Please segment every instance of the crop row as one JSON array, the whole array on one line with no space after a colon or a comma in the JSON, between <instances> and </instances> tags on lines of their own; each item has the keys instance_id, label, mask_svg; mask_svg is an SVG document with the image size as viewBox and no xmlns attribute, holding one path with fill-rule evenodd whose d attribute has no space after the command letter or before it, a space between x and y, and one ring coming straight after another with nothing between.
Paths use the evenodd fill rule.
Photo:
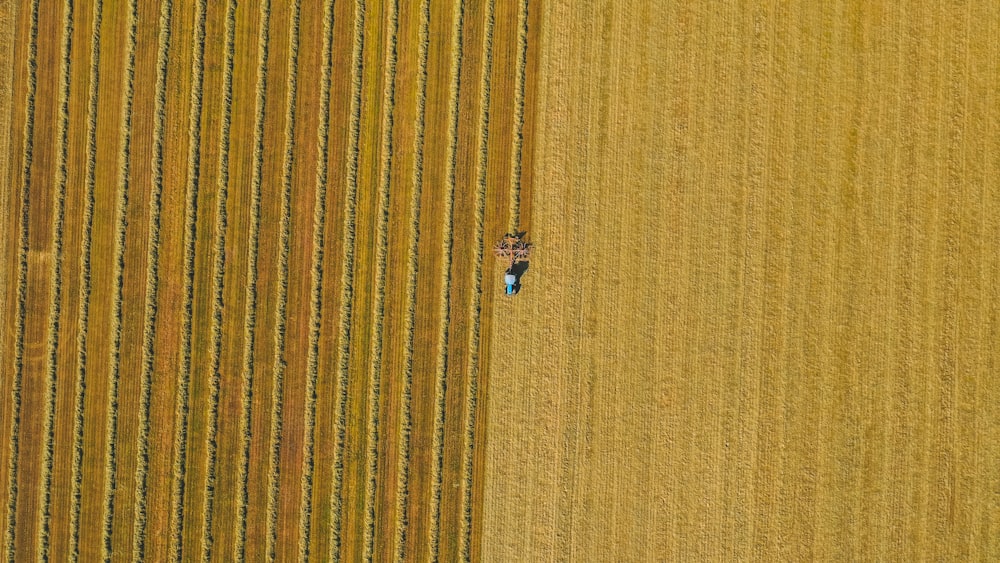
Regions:
<instances>
[{"instance_id":1,"label":"crop row","mask_svg":"<svg viewBox=\"0 0 1000 563\"><path fill-rule=\"evenodd\" d=\"M87 360L90 304L92 291L91 266L92 237L94 222L97 161L97 126L101 27L103 16L103 0L95 0L94 17L91 33L91 56L87 112L87 155L82 245L78 351L78 370L75 389L74 442L72 468L73 484L70 520L71 552L74 558L79 558L80 522L83 476L84 436Z\"/></svg>"},{"instance_id":2,"label":"crop row","mask_svg":"<svg viewBox=\"0 0 1000 563\"><path fill-rule=\"evenodd\" d=\"M342 235L345 250L342 280L340 327L341 342L337 363L337 388L334 412L336 416L335 427L334 480L331 496L332 507L330 552L328 558L332 560L338 559L343 539L341 531L343 516L342 488L345 470L344 451L347 423L348 369L351 329L353 287L355 222L357 202L359 145L361 121L362 58L364 46L364 32L365 6L362 0L355 4L351 86L352 90L349 127L347 178L347 192L345 196L345 217Z\"/></svg>"},{"instance_id":3,"label":"crop row","mask_svg":"<svg viewBox=\"0 0 1000 563\"><path fill-rule=\"evenodd\" d=\"M131 0L128 9L128 27L125 84L123 95L123 116L121 128L122 143L119 155L119 176L117 188L115 213L116 221L114 245L114 291L112 307L112 339L110 392L107 409L105 481L104 501L103 558L109 560L112 548L113 519L117 486L117 458L121 343L122 333L122 302L123 274L125 266L125 242L130 182L132 128L137 18L137 0Z\"/></svg>"},{"instance_id":4,"label":"crop row","mask_svg":"<svg viewBox=\"0 0 1000 563\"><path fill-rule=\"evenodd\" d=\"M399 6L398 0L388 1L389 44L383 66L386 74L382 97L382 134L379 169L380 173L378 192L377 196L374 311L371 326L372 347L369 366L370 388L368 400L367 447L366 457L368 474L365 488L364 515L364 555L367 560L373 557L375 537L375 521L376 491L379 448L379 420L382 353L384 329L384 310L386 267L388 248L389 194L393 153L392 137L395 106L395 82L396 74Z\"/></svg>"},{"instance_id":5,"label":"crop row","mask_svg":"<svg viewBox=\"0 0 1000 563\"><path fill-rule=\"evenodd\" d=\"M295 109L298 85L297 81L301 0L296 0L293 5L291 24L291 41L287 76L286 123L281 202L278 297L275 314L276 323L275 340L274 377L273 381L268 473L267 518L267 552L269 561L273 561L276 555L278 498L284 393L284 379L286 364L284 355L286 338L290 241L292 193L292 174L295 157L294 137L296 124Z\"/></svg>"},{"instance_id":6,"label":"crop row","mask_svg":"<svg viewBox=\"0 0 1000 563\"><path fill-rule=\"evenodd\" d=\"M203 60L205 45L205 4L202 0L196 7L196 20L191 74L192 82L190 101L189 145L184 234L184 273L182 338L175 417L176 423L174 440L173 487L171 502L171 530L170 559L176 561L183 557L183 535L185 520L184 504L186 484L190 386L192 358L192 333L194 290L196 229L198 220L198 202L200 163L203 81Z\"/></svg>"},{"instance_id":7,"label":"crop row","mask_svg":"<svg viewBox=\"0 0 1000 563\"><path fill-rule=\"evenodd\" d=\"M223 331L223 312L224 278L226 263L226 238L228 220L226 208L229 190L229 160L231 121L232 115L233 61L235 53L235 15L236 5L233 0L226 3L225 38L225 58L223 80L223 104L219 148L220 156L217 200L215 213L214 254L212 290L212 351L210 385L210 397L206 459L206 496L204 509L202 559L206 561L211 560L214 540L213 530L218 442L218 413L221 382L221 366Z\"/></svg>"},{"instance_id":8,"label":"crop row","mask_svg":"<svg viewBox=\"0 0 1000 563\"><path fill-rule=\"evenodd\" d=\"M429 0L421 0L420 11L417 86L417 117L414 144L414 164L412 197L410 205L411 212L408 254L410 258L406 292L407 310L405 322L405 363L401 406L399 475L397 499L397 532L394 553L397 560L405 560L408 522L409 483L411 456L413 360L414 329L416 309L416 291L419 259L418 252L421 196L423 187L423 174L426 119L430 10Z\"/></svg>"},{"instance_id":9,"label":"crop row","mask_svg":"<svg viewBox=\"0 0 1000 563\"><path fill-rule=\"evenodd\" d=\"M488 146L490 119L491 76L493 60L493 39L495 20L495 2L491 0L487 5L487 21L484 42L484 68L480 90L481 109L477 169L475 227L473 288L469 314L473 321L469 348L470 356L467 375L468 379L465 397L464 445L463 449L461 556L465 560L471 559L472 527L472 517L473 467L476 432L475 424L478 389L478 357L480 341L482 271L484 248L484 222L486 202Z\"/></svg>"},{"instance_id":10,"label":"crop row","mask_svg":"<svg viewBox=\"0 0 1000 563\"><path fill-rule=\"evenodd\" d=\"M256 335L257 277L258 246L260 231L261 192L264 152L264 119L266 111L266 97L265 84L267 79L270 24L270 1L261 2L260 12L261 20L258 39L259 54L258 58L253 149L253 165L251 185L251 207L249 241L249 252L247 269L245 323L241 417L240 428L242 438L239 477L238 509L240 530L237 536L236 553L241 560L245 557L247 512L249 501L250 452L252 437L252 427L251 422L255 363L253 353Z\"/></svg>"},{"instance_id":11,"label":"crop row","mask_svg":"<svg viewBox=\"0 0 1000 563\"><path fill-rule=\"evenodd\" d=\"M528 49L528 0L522 0L519 5L518 14L518 31L515 76L514 119L515 123L512 138L513 147L510 201L510 213L508 230L515 233L521 228L520 217L521 183L522 171L522 156L524 143L525 103L525 96L527 73Z\"/></svg>"},{"instance_id":12,"label":"crop row","mask_svg":"<svg viewBox=\"0 0 1000 563\"><path fill-rule=\"evenodd\" d=\"M441 515L442 478L444 461L446 376L448 367L448 329L450 310L450 300L453 239L452 229L458 148L459 102L463 56L463 28L465 16L465 4L463 0L457 4L458 13L455 21L454 40L451 50L452 55L451 68L453 79L449 96L449 141L447 149L448 170L447 175L447 191L444 222L446 226L444 241L442 271L443 276L440 317L442 319L439 337L439 353L435 389L435 409L433 439L433 454L431 471L432 505L430 517L430 549L432 559L438 559Z\"/></svg>"},{"instance_id":13,"label":"crop row","mask_svg":"<svg viewBox=\"0 0 1000 563\"><path fill-rule=\"evenodd\" d=\"M164 142L167 66L171 35L171 25L173 5L171 0L166 0L161 6L157 51L152 190L149 213L150 217L148 248L149 257L146 276L146 296L143 331L143 349L139 417L139 443L137 455L136 482L136 502L133 528L133 550L137 560L145 559L145 545L147 517L147 482L149 462L149 448L151 381L154 367L154 346L156 335L156 317L158 304L160 236L160 218L162 206L164 155Z\"/></svg>"},{"instance_id":14,"label":"crop row","mask_svg":"<svg viewBox=\"0 0 1000 563\"><path fill-rule=\"evenodd\" d=\"M333 41L333 0L324 1L322 60L319 125L317 133L318 155L317 161L312 259L308 356L307 362L305 423L304 428L304 468L302 476L302 489L299 531L299 558L308 561L312 519L312 499L313 491L317 380L319 376L320 333L322 324L323 286L323 264L326 239L328 163L326 156L329 148L330 100L332 77Z\"/></svg>"},{"instance_id":15,"label":"crop row","mask_svg":"<svg viewBox=\"0 0 1000 563\"><path fill-rule=\"evenodd\" d=\"M31 32L28 63L29 77L27 87L26 115L23 157L23 166L21 194L21 209L19 243L16 327L16 336L14 366L15 371L12 389L12 428L9 447L10 455L9 481L8 486L7 528L5 532L6 556L9 562L15 559L14 544L16 529L16 513L18 490L17 486L22 391L24 364L24 353L27 283L28 247L28 233L30 213L30 197L31 167L33 152L35 101L37 89L37 50L39 1L35 0L31 8Z\"/></svg>"},{"instance_id":16,"label":"crop row","mask_svg":"<svg viewBox=\"0 0 1000 563\"><path fill-rule=\"evenodd\" d=\"M62 304L63 233L65 221L65 207L68 166L69 99L73 18L72 6L64 6L63 18L60 75L58 141L56 173L55 213L53 223L54 256L52 272L51 304L50 308L47 346L46 391L45 414L43 432L45 440L41 487L39 556L43 559L49 558L51 521L51 490L55 441L57 361Z\"/></svg>"}]
</instances>

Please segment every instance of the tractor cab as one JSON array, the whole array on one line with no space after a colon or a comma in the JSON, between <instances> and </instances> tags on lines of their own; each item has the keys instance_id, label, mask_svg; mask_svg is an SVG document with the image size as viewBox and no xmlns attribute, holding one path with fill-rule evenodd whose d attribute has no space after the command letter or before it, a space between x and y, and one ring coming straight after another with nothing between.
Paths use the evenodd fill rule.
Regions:
<instances>
[{"instance_id":1,"label":"tractor cab","mask_svg":"<svg viewBox=\"0 0 1000 563\"><path fill-rule=\"evenodd\" d=\"M514 274L510 273L506 273L504 277L504 281L506 286L506 295L511 296L516 293L517 278Z\"/></svg>"}]
</instances>

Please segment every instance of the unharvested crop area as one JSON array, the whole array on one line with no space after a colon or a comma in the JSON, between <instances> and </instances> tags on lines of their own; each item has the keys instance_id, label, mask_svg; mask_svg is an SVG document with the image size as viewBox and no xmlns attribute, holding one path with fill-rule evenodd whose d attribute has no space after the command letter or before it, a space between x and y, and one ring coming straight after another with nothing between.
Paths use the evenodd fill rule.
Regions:
<instances>
[{"instance_id":1,"label":"unharvested crop area","mask_svg":"<svg viewBox=\"0 0 1000 563\"><path fill-rule=\"evenodd\" d=\"M81 0L0 2L0 320L0 519L5 559L151 560L456 560L477 557L483 455L480 411L496 281L487 247L523 215L530 190L521 188L531 153L529 97L539 13L533 2L320 0L271 1Z\"/></svg>"},{"instance_id":2,"label":"unharvested crop area","mask_svg":"<svg viewBox=\"0 0 1000 563\"><path fill-rule=\"evenodd\" d=\"M482 541L483 561L653 561L983 561L1000 559L1000 208L999 4L992 2L688 2L556 0L544 3L539 51L531 229L538 251L531 265L531 292L495 304L489 362Z\"/></svg>"}]
</instances>

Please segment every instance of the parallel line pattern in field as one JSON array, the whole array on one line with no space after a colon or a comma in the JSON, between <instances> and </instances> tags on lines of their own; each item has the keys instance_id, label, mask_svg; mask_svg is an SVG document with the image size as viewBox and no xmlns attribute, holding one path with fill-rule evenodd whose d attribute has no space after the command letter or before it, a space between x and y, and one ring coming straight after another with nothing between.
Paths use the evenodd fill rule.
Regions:
<instances>
[{"instance_id":1,"label":"parallel line pattern in field","mask_svg":"<svg viewBox=\"0 0 1000 563\"><path fill-rule=\"evenodd\" d=\"M500 11L495 3L320 0L257 4L131 0L109 12L103 0L63 0L58 11L43 12L36 0L0 26L17 34L12 65L18 172L2 213L14 215L2 279L18 279L5 290L3 315L11 330L4 338L4 431L4 554L10 562L24 557L117 560L312 559L478 559L477 510L482 387L492 301L481 293L495 288L485 268L485 246L518 203L494 169L526 144L506 134L525 122L527 0ZM494 36L494 20L515 14L518 31ZM513 86L491 99L492 80ZM519 125L490 128L491 115ZM493 59L497 40L511 59Z\"/></svg>"},{"instance_id":2,"label":"parallel line pattern in field","mask_svg":"<svg viewBox=\"0 0 1000 563\"><path fill-rule=\"evenodd\" d=\"M331 493L332 515L330 523L331 538L329 560L339 560L343 544L343 494L345 466L345 445L347 433L348 370L351 333L353 292L355 227L358 185L358 163L361 122L363 55L364 50L365 0L356 0L354 8L354 31L351 72L351 95L349 126L349 136L346 167L347 171L343 233L344 254L341 287L340 335L341 343L337 358L337 385L335 410L334 481Z\"/></svg>"},{"instance_id":3,"label":"parallel line pattern in field","mask_svg":"<svg viewBox=\"0 0 1000 563\"><path fill-rule=\"evenodd\" d=\"M14 377L11 400L13 414L10 442L7 446L9 451L7 525L5 532L5 543L6 559L10 562L15 561L16 517L18 498L18 477L20 446L21 401L22 397L26 306L28 265L28 235L30 212L30 198L31 168L33 147L37 76L37 56L39 0L34 0L31 7L30 24L30 39L28 55L28 66L29 74L26 97L24 140L22 160L21 210L19 240L16 324L15 328Z\"/></svg>"},{"instance_id":4,"label":"parallel line pattern in field","mask_svg":"<svg viewBox=\"0 0 1000 563\"><path fill-rule=\"evenodd\" d=\"M445 228L442 252L442 271L441 300L439 315L442 320L438 337L438 361L435 384L435 406L432 465L431 469L432 503L430 518L430 558L438 560L441 525L441 504L445 435L446 379L448 368L448 344L451 291L453 206L454 202L459 135L459 116L460 92L464 45L463 36L466 9L465 0L459 0L456 7L457 14L452 45L451 75L453 79L449 96L449 140L447 148L447 191L443 221Z\"/></svg>"},{"instance_id":5,"label":"parallel line pattern in field","mask_svg":"<svg viewBox=\"0 0 1000 563\"><path fill-rule=\"evenodd\" d=\"M195 267L195 250L197 231L201 141L203 69L206 7L204 0L197 2L194 28L192 32L194 49L191 68L192 86L190 95L186 194L185 212L183 273L184 285L181 356L178 374L175 421L173 488L171 502L172 523L171 530L170 559L177 562L183 558L183 540L186 520L191 519L185 512L188 484L185 479L188 462L189 425L190 409L189 405L192 355L192 335Z\"/></svg>"},{"instance_id":6,"label":"parallel line pattern in field","mask_svg":"<svg viewBox=\"0 0 1000 563\"><path fill-rule=\"evenodd\" d=\"M103 0L95 1L91 34L90 75L87 108L87 153L82 244L80 271L81 280L80 289L79 333L77 345L78 355L78 369L75 388L74 441L72 468L72 504L70 512L70 552L73 558L79 558L80 523L83 476L85 407L89 316L92 287L91 278L91 255L93 224L95 208L95 191L97 160L97 118L99 97L100 35L103 10Z\"/></svg>"},{"instance_id":7,"label":"parallel line pattern in field","mask_svg":"<svg viewBox=\"0 0 1000 563\"><path fill-rule=\"evenodd\" d=\"M264 154L264 121L267 108L265 90L267 78L270 30L270 2L261 4L258 43L258 55L253 153L253 166L251 182L251 206L246 283L246 295L242 376L242 411L240 429L242 439L240 473L239 506L239 533L237 537L236 550L237 557L241 560L245 557L247 538L247 520L249 497L250 454L252 438L252 411L255 368L254 356L257 322L258 241L260 232L261 191Z\"/></svg>"},{"instance_id":8,"label":"parallel line pattern in field","mask_svg":"<svg viewBox=\"0 0 1000 563\"><path fill-rule=\"evenodd\" d=\"M414 156L409 228L408 269L406 292L407 311L405 321L405 342L404 369L400 419L398 481L396 520L396 530L393 553L397 561L406 560L408 522L409 484L411 456L413 362L415 319L417 303L417 278L419 270L419 248L421 200L423 185L423 177L429 48L430 0L422 0L420 4L418 43L416 118L414 140Z\"/></svg>"},{"instance_id":9,"label":"parallel line pattern in field","mask_svg":"<svg viewBox=\"0 0 1000 563\"><path fill-rule=\"evenodd\" d=\"M484 53L483 72L479 91L481 108L476 169L475 222L472 292L469 315L472 323L469 339L469 360L466 369L465 409L464 416L461 493L460 556L462 560L471 560L472 550L473 483L476 430L476 410L477 406L481 315L481 295L484 249L484 235L487 189L487 172L490 124L491 78L493 59L493 44L495 20L495 0L487 2L486 25L483 48Z\"/></svg>"},{"instance_id":10,"label":"parallel line pattern in field","mask_svg":"<svg viewBox=\"0 0 1000 563\"><path fill-rule=\"evenodd\" d=\"M304 453L299 531L299 559L309 560L312 518L317 386L319 375L320 335L322 327L323 305L324 250L326 242L327 214L327 185L329 178L329 169L327 155L329 150L330 112L333 54L334 0L323 0L323 35L319 125L317 131L318 158L315 174L315 204L313 222L313 237L310 300L308 353L305 395L306 399L303 443Z\"/></svg>"},{"instance_id":11,"label":"parallel line pattern in field","mask_svg":"<svg viewBox=\"0 0 1000 563\"><path fill-rule=\"evenodd\" d=\"M206 458L206 496L202 534L203 540L201 557L203 561L211 561L214 543L213 528L216 496L218 439L219 431L219 406L221 387L221 370L223 331L224 289L224 279L226 264L226 237L228 222L226 207L228 202L230 145L233 88L232 77L235 46L235 0L227 0L226 5L225 32L225 61L223 67L223 113L220 126L218 184L218 192L215 212L214 257L212 275L212 338L209 413Z\"/></svg>"},{"instance_id":12,"label":"parallel line pattern in field","mask_svg":"<svg viewBox=\"0 0 1000 563\"><path fill-rule=\"evenodd\" d=\"M291 17L288 61L284 159L283 163L280 222L280 234L278 296L275 312L276 326L274 344L274 376L272 394L271 425L268 470L267 523L267 559L274 562L276 556L278 533L277 527L283 409L285 388L284 377L287 364L285 355L288 290L293 170L295 160L296 102L298 91L297 82L301 0L295 0Z\"/></svg>"},{"instance_id":13,"label":"parallel line pattern in field","mask_svg":"<svg viewBox=\"0 0 1000 563\"><path fill-rule=\"evenodd\" d=\"M146 275L146 295L143 334L141 389L139 417L139 445L137 453L136 482L136 499L133 535L133 558L137 561L145 560L147 513L147 483L149 460L150 407L156 336L156 318L158 303L160 238L164 166L164 137L166 104L167 68L170 45L173 1L167 0L161 4L158 39L155 101L152 193L150 199L148 245L149 258Z\"/></svg>"},{"instance_id":14,"label":"parallel line pattern in field","mask_svg":"<svg viewBox=\"0 0 1000 563\"><path fill-rule=\"evenodd\" d=\"M399 0L388 0L388 13L385 18L389 27L388 41L383 68L386 75L384 79L381 108L381 148L378 166L378 183L375 225L375 288L371 328L371 346L368 370L370 381L367 411L367 449L366 453L367 479L364 496L364 558L369 561L374 557L378 472L380 449L379 417L382 376L386 267L389 239L389 214L391 170L393 159L393 130L395 106L395 85L397 61L397 44L399 20Z\"/></svg>"},{"instance_id":15,"label":"parallel line pattern in field","mask_svg":"<svg viewBox=\"0 0 1000 563\"><path fill-rule=\"evenodd\" d=\"M104 495L104 526L102 559L110 560L112 552L112 540L117 480L118 416L122 327L122 295L129 191L130 181L134 80L138 0L132 0L128 7L127 51L125 69L125 84L122 101L123 109L119 163L119 175L117 188L115 216L117 220L114 242L114 266L113 275L114 291L112 307L111 332L112 343L110 363L111 367L106 436L106 461Z\"/></svg>"},{"instance_id":16,"label":"parallel line pattern in field","mask_svg":"<svg viewBox=\"0 0 1000 563\"><path fill-rule=\"evenodd\" d=\"M69 0L63 6L62 44L61 48L58 139L55 188L55 210L53 224L54 257L52 274L51 303L49 309L49 330L47 347L48 365L46 371L46 385L47 393L45 405L44 438L44 464L42 470L41 498L39 505L39 557L45 561L50 557L51 501L56 414L59 339L62 304L63 235L65 216L66 189L68 174L69 101L71 76L71 59L73 24L73 3Z\"/></svg>"}]
</instances>

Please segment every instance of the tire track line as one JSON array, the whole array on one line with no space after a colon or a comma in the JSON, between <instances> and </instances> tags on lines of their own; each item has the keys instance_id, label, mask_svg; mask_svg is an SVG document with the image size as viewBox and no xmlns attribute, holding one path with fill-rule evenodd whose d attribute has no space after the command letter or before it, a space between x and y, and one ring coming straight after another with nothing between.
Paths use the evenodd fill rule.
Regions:
<instances>
[{"instance_id":1,"label":"tire track line","mask_svg":"<svg viewBox=\"0 0 1000 563\"><path fill-rule=\"evenodd\" d=\"M55 212L53 226L54 255L52 275L53 279L49 320L49 332L47 344L46 396L43 432L45 440L39 510L39 559L48 560L50 547L51 495L55 435L56 385L62 298L63 235L65 219L65 205L68 170L67 162L68 158L69 98L71 71L71 59L73 24L73 0L66 0L64 4L60 72L58 143L56 174Z\"/></svg>"},{"instance_id":2,"label":"tire track line","mask_svg":"<svg viewBox=\"0 0 1000 563\"><path fill-rule=\"evenodd\" d=\"M226 207L228 198L229 178L229 160L233 86L233 70L235 51L235 0L229 0L226 5L225 59L223 79L223 115L220 127L220 154L218 188L215 214L212 321L212 348L209 414L206 459L206 488L205 511L202 532L203 540L201 557L203 561L211 561L214 538L213 532L218 442L218 416L221 382L222 326L223 321L225 258L228 220Z\"/></svg>"},{"instance_id":3,"label":"tire track line","mask_svg":"<svg viewBox=\"0 0 1000 563\"><path fill-rule=\"evenodd\" d=\"M137 0L130 0L128 7L128 28L125 73L125 89L123 93L123 122L121 126L122 142L119 155L119 175L116 198L116 226L114 246L114 293L112 307L111 332L112 340L110 364L111 368L106 434L106 446L102 556L105 561L110 561L112 554L113 521L117 483L117 437L122 325L122 296L128 202L130 183L132 116L134 92L134 78L137 26Z\"/></svg>"},{"instance_id":4,"label":"tire track line","mask_svg":"<svg viewBox=\"0 0 1000 563\"><path fill-rule=\"evenodd\" d=\"M418 250L419 238L420 203L423 184L424 149L427 91L430 12L430 0L422 0L420 8L421 14L420 18L417 84L417 118L414 145L415 152L412 198L410 204L411 214L408 252L410 257L406 295L408 306L404 328L406 335L405 370L403 379L399 466L397 470L399 474L397 498L397 528L394 553L397 561L405 561L408 519L410 457L411 453L413 357L414 329L416 306L416 292L419 258Z\"/></svg>"},{"instance_id":5,"label":"tire track line","mask_svg":"<svg viewBox=\"0 0 1000 563\"><path fill-rule=\"evenodd\" d=\"M364 501L365 512L364 519L364 558L370 561L374 556L376 491L378 482L378 459L381 374L384 327L385 275L388 250L389 195L393 149L392 136L395 106L395 85L399 15L399 0L394 0L389 3L388 21L390 28L389 43L384 63L387 74L383 90L381 131L382 135L379 169L381 174L376 221L376 252L375 291L371 332L372 346L369 369L371 380L368 401L368 431L366 460L368 469L368 481L366 485Z\"/></svg>"},{"instance_id":6,"label":"tire track line","mask_svg":"<svg viewBox=\"0 0 1000 563\"><path fill-rule=\"evenodd\" d=\"M285 143L280 227L281 245L279 255L279 293L275 312L276 324L274 348L275 352L271 417L268 480L267 521L267 552L269 561L274 561L276 556L278 503L284 386L284 376L287 363L284 356L286 339L290 242L292 175L295 160L294 141L296 122L295 108L297 96L297 79L301 0L295 0L292 13L287 84Z\"/></svg>"},{"instance_id":7,"label":"tire track line","mask_svg":"<svg viewBox=\"0 0 1000 563\"><path fill-rule=\"evenodd\" d=\"M184 501L186 490L187 445L189 418L189 392L192 357L192 325L194 290L194 270L200 165L203 74L206 2L202 0L197 3L194 31L194 50L192 58L189 133L188 167L185 212L184 273L184 292L181 366L179 372L175 418L180 421L175 430L174 447L174 485L171 502L172 523L169 556L170 560L179 561L183 555Z\"/></svg>"},{"instance_id":8,"label":"tire track line","mask_svg":"<svg viewBox=\"0 0 1000 563\"><path fill-rule=\"evenodd\" d=\"M512 171L511 180L509 232L519 232L520 223L520 198L522 167L522 154L524 142L524 118L525 101L528 40L528 0L522 0L518 9L518 30L516 62L514 112L515 125L512 142Z\"/></svg>"},{"instance_id":9,"label":"tire track line","mask_svg":"<svg viewBox=\"0 0 1000 563\"><path fill-rule=\"evenodd\" d=\"M251 424L254 371L255 367L253 354L256 332L257 294L257 267L261 204L261 192L264 152L264 120L266 109L266 88L270 25L270 1L266 0L260 7L261 24L258 37L259 57L257 72L256 106L251 197L250 240L248 253L246 306L245 311L242 404L240 427L243 440L239 476L239 499L238 510L240 527L235 549L238 561L245 559L249 485L248 481L252 428Z\"/></svg>"},{"instance_id":10,"label":"tire track line","mask_svg":"<svg viewBox=\"0 0 1000 563\"><path fill-rule=\"evenodd\" d=\"M90 296L92 291L91 272L91 252L95 199L97 145L97 116L99 97L100 35L103 12L103 0L96 0L94 9L95 13L91 35L92 46L88 100L87 133L88 137L87 156L86 187L81 264L81 276L78 347L78 373L75 387L74 450L72 465L72 504L70 518L71 542L71 554L74 561L79 558L80 521L83 473L84 431L84 409L85 403Z\"/></svg>"},{"instance_id":11,"label":"tire track line","mask_svg":"<svg viewBox=\"0 0 1000 563\"><path fill-rule=\"evenodd\" d=\"M10 456L9 460L8 487L7 528L5 532L5 543L6 559L11 562L15 561L14 544L16 533L16 511L18 491L17 486L21 407L27 288L28 250L28 238L31 170L34 130L34 116L37 79L37 49L39 0L34 0L31 9L30 40L28 66L29 73L23 155L22 153L23 179L21 189L21 210L19 239L16 332L14 365L15 371L12 392L12 428L9 446Z\"/></svg>"},{"instance_id":12,"label":"tire track line","mask_svg":"<svg viewBox=\"0 0 1000 563\"><path fill-rule=\"evenodd\" d=\"M154 367L154 346L156 338L156 323L158 302L160 234L160 216L162 207L165 115L167 66L170 45L172 13L173 5L172 0L166 0L161 6L159 25L155 110L152 196L150 200L149 259L147 264L145 316L143 331L143 358L141 378L139 445L137 455L136 482L136 503L133 530L133 561L145 560L145 546L147 522L147 481L149 462L149 447L151 384Z\"/></svg>"},{"instance_id":13,"label":"tire track line","mask_svg":"<svg viewBox=\"0 0 1000 563\"><path fill-rule=\"evenodd\" d=\"M444 235L442 273L442 305L439 313L442 320L439 337L439 353L435 389L435 415L433 441L432 482L432 502L430 536L431 559L438 560L440 528L444 439L445 397L447 366L448 328L450 313L450 293L453 233L453 210L456 180L459 116L459 94L463 53L462 36L466 2L460 0L457 6L458 13L452 48L451 68L453 79L449 96L449 143L447 151L448 173L444 223L447 229Z\"/></svg>"},{"instance_id":14,"label":"tire track line","mask_svg":"<svg viewBox=\"0 0 1000 563\"><path fill-rule=\"evenodd\" d=\"M495 23L495 1L491 0L487 6L487 20L483 48L485 52L483 77L480 89L480 103L483 111L480 116L479 151L477 166L477 181L474 249L475 253L472 299L469 316L473 319L470 337L470 352L465 410L462 489L461 558L469 561L471 557L473 470L476 431L475 426L478 394L479 352L482 294L482 268L484 249L484 225L486 198L491 82L493 55L493 38Z\"/></svg>"},{"instance_id":15,"label":"tire track line","mask_svg":"<svg viewBox=\"0 0 1000 563\"><path fill-rule=\"evenodd\" d=\"M346 209L343 228L343 236L345 252L342 280L340 325L341 345L338 354L335 445L334 464L334 483L331 495L332 510L331 527L331 553L327 556L331 560L338 560L342 541L341 533L343 510L344 454L347 422L346 418L348 370L352 313L355 228L355 222L357 201L358 165L361 115L361 99L364 40L365 0L357 0L355 8L354 50L352 56L352 90L349 149L347 163L347 191L345 195Z\"/></svg>"},{"instance_id":16,"label":"tire track line","mask_svg":"<svg viewBox=\"0 0 1000 563\"><path fill-rule=\"evenodd\" d=\"M327 184L329 175L327 154L329 147L330 104L332 79L334 0L325 0L324 5L324 17L319 126L317 132L318 155L316 175L312 265L311 293L306 388L306 406L304 432L304 468L301 482L302 494L299 529L299 558L304 561L308 560L311 531L313 478L314 472L314 448L316 417L317 381L319 374L319 343L322 319L323 297L322 293L324 250L326 231Z\"/></svg>"}]
</instances>

